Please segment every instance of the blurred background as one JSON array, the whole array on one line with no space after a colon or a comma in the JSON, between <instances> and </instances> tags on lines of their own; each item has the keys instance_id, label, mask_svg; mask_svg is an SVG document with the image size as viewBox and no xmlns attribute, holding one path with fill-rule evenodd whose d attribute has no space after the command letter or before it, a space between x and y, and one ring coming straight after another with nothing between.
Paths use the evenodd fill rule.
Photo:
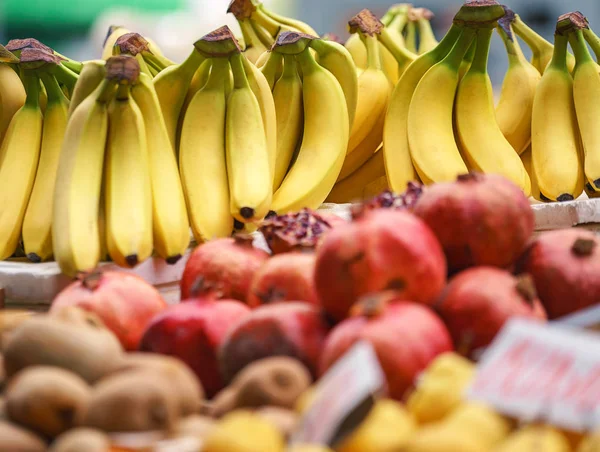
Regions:
<instances>
[{"instance_id":1,"label":"blurred background","mask_svg":"<svg viewBox=\"0 0 600 452\"><path fill-rule=\"evenodd\" d=\"M129 0L125 2L117 0L0 0L0 42L4 43L13 38L34 37L62 53L79 60L95 59L100 56L102 44L109 25L121 25L153 38L172 60L181 61L189 54L193 42L208 32L224 24L229 25L238 34L238 27L232 16L225 13L230 0ZM320 33L332 32L347 38L346 25L348 19L363 8L369 8L380 17L395 0L264 0L265 4L278 13L292 16L307 22ZM578 10L585 14L596 31L600 31L600 0L515 0L510 5L523 19L539 33L551 40L556 19L561 14L569 11ZM431 9L436 15L432 22L438 40L445 33L453 16L463 2L459 0L421 0L414 5ZM506 67L506 57L500 38L496 36L491 52L489 72L495 85L500 84Z\"/></svg>"}]
</instances>

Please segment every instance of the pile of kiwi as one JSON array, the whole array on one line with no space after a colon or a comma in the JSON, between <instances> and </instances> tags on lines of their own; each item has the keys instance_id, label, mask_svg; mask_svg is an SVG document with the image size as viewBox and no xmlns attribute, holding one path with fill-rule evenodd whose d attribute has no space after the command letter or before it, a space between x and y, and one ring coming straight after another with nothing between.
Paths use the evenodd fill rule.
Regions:
<instances>
[{"instance_id":1,"label":"pile of kiwi","mask_svg":"<svg viewBox=\"0 0 600 452\"><path fill-rule=\"evenodd\" d=\"M215 425L217 419L234 410L251 410L278 428L285 436L289 436L299 421L293 409L298 399L312 383L310 374L300 362L287 357L276 357L260 360L244 368L231 384L210 401L206 400L199 380L186 364L173 357L147 353L125 353L116 336L93 314L75 307L68 307L54 314L0 313L0 451L23 452L113 452L123 450L138 450L133 442L127 447L119 445L135 438L151 442L187 440L186 446L172 450L201 451L201 443Z\"/></svg>"}]
</instances>

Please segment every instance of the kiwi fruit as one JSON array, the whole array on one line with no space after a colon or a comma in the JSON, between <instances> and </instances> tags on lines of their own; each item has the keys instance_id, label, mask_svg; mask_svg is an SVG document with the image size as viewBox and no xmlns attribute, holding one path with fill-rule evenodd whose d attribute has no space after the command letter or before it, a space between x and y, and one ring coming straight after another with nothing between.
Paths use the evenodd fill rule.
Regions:
<instances>
[{"instance_id":1,"label":"kiwi fruit","mask_svg":"<svg viewBox=\"0 0 600 452\"><path fill-rule=\"evenodd\" d=\"M90 326L98 329L102 328L108 330L100 317L94 313L77 306L66 306L59 309L50 311L48 315L55 319L74 325L85 326Z\"/></svg>"},{"instance_id":2,"label":"kiwi fruit","mask_svg":"<svg viewBox=\"0 0 600 452\"><path fill-rule=\"evenodd\" d=\"M173 393L173 397L177 402L179 406L179 413L183 417L199 412L201 404L204 399L204 392L200 381L187 365L182 361L174 357L163 355L147 353L129 353L125 355L121 365L116 372L136 370L147 370L154 373L159 373L163 375L171 382L169 388Z\"/></svg>"},{"instance_id":3,"label":"kiwi fruit","mask_svg":"<svg viewBox=\"0 0 600 452\"><path fill-rule=\"evenodd\" d=\"M146 369L139 369L125 372L118 372L103 379L93 388L91 398L86 411L82 415L78 425L95 428L108 432L134 432L160 430L169 430L179 418L179 409L178 402L173 399L170 387L172 382L159 373L154 373Z\"/></svg>"},{"instance_id":4,"label":"kiwi fruit","mask_svg":"<svg viewBox=\"0 0 600 452\"><path fill-rule=\"evenodd\" d=\"M50 447L49 452L109 452L111 446L109 437L105 433L98 430L87 428L76 428L64 433L55 440Z\"/></svg>"},{"instance_id":5,"label":"kiwi fruit","mask_svg":"<svg viewBox=\"0 0 600 452\"><path fill-rule=\"evenodd\" d=\"M14 376L11 380L5 392L6 402L6 411L9 419L47 437L53 438L73 427L75 419L86 407L90 397L91 389L85 381L77 375L61 368L41 366L33 366L25 369Z\"/></svg>"},{"instance_id":6,"label":"kiwi fruit","mask_svg":"<svg viewBox=\"0 0 600 452\"><path fill-rule=\"evenodd\" d=\"M216 424L215 420L206 416L195 414L181 419L174 427L172 433L171 437L190 437L202 440L212 431Z\"/></svg>"},{"instance_id":7,"label":"kiwi fruit","mask_svg":"<svg viewBox=\"0 0 600 452\"><path fill-rule=\"evenodd\" d=\"M61 320L48 315L39 315L28 319L23 322L13 331L5 344L4 351L4 366L6 373L9 378L24 368L39 365L55 366L69 370L77 374L89 383L93 383L117 368L121 361L123 354L122 346L116 337L109 331L103 327Z\"/></svg>"},{"instance_id":8,"label":"kiwi fruit","mask_svg":"<svg viewBox=\"0 0 600 452\"><path fill-rule=\"evenodd\" d=\"M47 447L44 441L39 437L33 433L19 426L0 420L0 451L13 452L43 452L47 450Z\"/></svg>"},{"instance_id":9,"label":"kiwi fruit","mask_svg":"<svg viewBox=\"0 0 600 452\"><path fill-rule=\"evenodd\" d=\"M292 410L275 406L266 406L260 408L255 411L256 415L261 417L279 429L282 434L287 438L290 437L296 428L300 417Z\"/></svg>"},{"instance_id":10,"label":"kiwi fruit","mask_svg":"<svg viewBox=\"0 0 600 452\"><path fill-rule=\"evenodd\" d=\"M236 408L237 404L237 388L231 386L223 389L209 402L205 403L202 408L201 413L214 418L220 418Z\"/></svg>"},{"instance_id":11,"label":"kiwi fruit","mask_svg":"<svg viewBox=\"0 0 600 452\"><path fill-rule=\"evenodd\" d=\"M237 389L236 408L255 408L263 406L275 406L292 409L298 399L309 387L312 381L310 374L304 365L297 360L287 357L272 357L256 361L245 367L232 382L232 386Z\"/></svg>"}]
</instances>

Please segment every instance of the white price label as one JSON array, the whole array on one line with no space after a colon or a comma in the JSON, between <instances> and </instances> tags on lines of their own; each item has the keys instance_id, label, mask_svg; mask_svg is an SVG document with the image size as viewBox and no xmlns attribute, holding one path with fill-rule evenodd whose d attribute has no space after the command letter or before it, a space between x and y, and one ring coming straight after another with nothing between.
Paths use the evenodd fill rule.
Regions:
<instances>
[{"instance_id":1,"label":"white price label","mask_svg":"<svg viewBox=\"0 0 600 452\"><path fill-rule=\"evenodd\" d=\"M470 399L479 400L489 403L502 413L528 421L539 420L575 431L587 431L600 426L600 335L550 324L546 325L522 319L512 319L502 330L481 358L474 381L466 394Z\"/></svg>"}]
</instances>

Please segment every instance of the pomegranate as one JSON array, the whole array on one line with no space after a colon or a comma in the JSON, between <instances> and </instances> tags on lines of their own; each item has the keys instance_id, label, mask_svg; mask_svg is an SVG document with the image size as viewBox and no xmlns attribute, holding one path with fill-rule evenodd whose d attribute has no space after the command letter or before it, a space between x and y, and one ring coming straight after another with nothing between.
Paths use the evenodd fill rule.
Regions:
<instances>
[{"instance_id":1,"label":"pomegranate","mask_svg":"<svg viewBox=\"0 0 600 452\"><path fill-rule=\"evenodd\" d=\"M483 265L505 268L513 264L523 251L534 230L534 216L528 200L520 188L502 176L489 174L472 173L459 176L456 182L437 184L427 187L415 206L414 212L429 225L443 246L448 262L448 269L452 274L469 267Z\"/></svg>"},{"instance_id":2,"label":"pomegranate","mask_svg":"<svg viewBox=\"0 0 600 452\"><path fill-rule=\"evenodd\" d=\"M540 235L530 246L517 266L518 270L532 274L541 300L548 313L550 319L554 319L594 305L600 302L600 239L591 232L578 229L569 229L549 232Z\"/></svg>"},{"instance_id":3,"label":"pomegranate","mask_svg":"<svg viewBox=\"0 0 600 452\"><path fill-rule=\"evenodd\" d=\"M547 316L536 294L533 281L529 275L524 275L516 277L504 270L493 267L478 267L463 271L454 277L450 282L436 307L437 311L445 322L454 340L456 348L462 353L468 355L474 350L487 346L501 329L506 321L515 316L544 320Z\"/></svg>"},{"instance_id":4,"label":"pomegranate","mask_svg":"<svg viewBox=\"0 0 600 452\"><path fill-rule=\"evenodd\" d=\"M406 191L401 194L396 194L388 190L369 200L363 204L363 208L370 210L382 208L387 208L399 210L412 210L423 192L423 186L414 182L409 182Z\"/></svg>"},{"instance_id":5,"label":"pomegranate","mask_svg":"<svg viewBox=\"0 0 600 452\"><path fill-rule=\"evenodd\" d=\"M389 396L401 401L405 393L412 385L415 378L438 355L453 349L450 335L444 324L429 307L417 303L404 301L391 291L367 296L354 305L351 316L334 327L327 339L320 361L320 373L323 374L357 342L363 340L372 344L386 377Z\"/></svg>"},{"instance_id":6,"label":"pomegranate","mask_svg":"<svg viewBox=\"0 0 600 452\"><path fill-rule=\"evenodd\" d=\"M138 276L128 273L114 271L96 272L85 275L62 290L54 299L49 313L53 314L67 306L77 306L87 311L95 313L117 337L125 350L129 351L137 349L141 337L149 321L168 306L158 291L154 287Z\"/></svg>"},{"instance_id":7,"label":"pomegranate","mask_svg":"<svg viewBox=\"0 0 600 452\"><path fill-rule=\"evenodd\" d=\"M247 306L236 300L190 300L190 301L173 306L156 316L147 327L140 344L140 351L157 353L177 357L186 363L197 375L208 397L212 397L225 386L220 374L217 357L217 351L223 341L228 330L236 325L249 314L250 310Z\"/></svg>"},{"instance_id":8,"label":"pomegranate","mask_svg":"<svg viewBox=\"0 0 600 452\"><path fill-rule=\"evenodd\" d=\"M341 320L346 317L351 306L363 295L388 290L394 290L403 298L426 304L432 304L442 291L446 281L446 263L442 249L434 234L424 222L410 213L396 210L381 209L370 211L358 209L353 222L335 229L328 233L322 244L317 251L317 260L315 270L315 283L320 302L326 311L336 320Z\"/></svg>"},{"instance_id":9,"label":"pomegranate","mask_svg":"<svg viewBox=\"0 0 600 452\"><path fill-rule=\"evenodd\" d=\"M197 247L189 258L183 273L181 284L181 294L182 300L211 296L212 297L244 301L250 285L255 273L269 257L268 253L253 246L251 237L246 235L238 235L234 238L225 238L211 241Z\"/></svg>"},{"instance_id":10,"label":"pomegranate","mask_svg":"<svg viewBox=\"0 0 600 452\"><path fill-rule=\"evenodd\" d=\"M261 225L259 229L264 236L267 243L273 254L279 254L291 251L312 249L316 248L322 238L327 231L331 230L333 226L346 222L336 215L329 213L321 214L308 209L303 209L301 211L278 216L274 215L269 216Z\"/></svg>"},{"instance_id":11,"label":"pomegranate","mask_svg":"<svg viewBox=\"0 0 600 452\"><path fill-rule=\"evenodd\" d=\"M314 270L316 258L313 252L293 252L274 256L267 261L255 275L247 296L247 304L252 307L279 301L304 301L313 304L318 304L314 283Z\"/></svg>"},{"instance_id":12,"label":"pomegranate","mask_svg":"<svg viewBox=\"0 0 600 452\"><path fill-rule=\"evenodd\" d=\"M304 363L311 372L316 373L317 361L322 349L328 330L328 325L320 309L307 303L299 302L290 302L261 306L253 311L230 331L219 352L220 366L225 382L230 382L237 373L247 365L260 359L275 356L287 356L295 358Z\"/></svg>"}]
</instances>

